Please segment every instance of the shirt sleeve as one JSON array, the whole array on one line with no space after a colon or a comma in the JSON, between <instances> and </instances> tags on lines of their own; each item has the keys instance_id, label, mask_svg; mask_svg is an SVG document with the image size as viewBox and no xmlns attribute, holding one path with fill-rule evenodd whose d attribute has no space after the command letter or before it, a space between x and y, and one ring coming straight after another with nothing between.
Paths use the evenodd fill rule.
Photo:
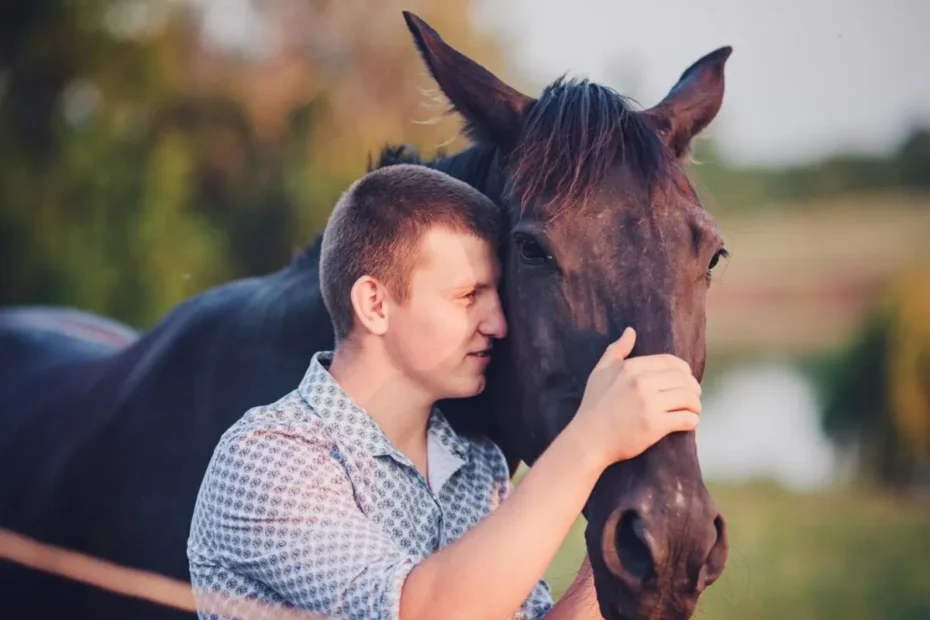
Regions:
<instances>
[{"instance_id":1,"label":"shirt sleeve","mask_svg":"<svg viewBox=\"0 0 930 620\"><path fill-rule=\"evenodd\" d=\"M281 431L251 431L220 446L206 473L198 508L199 520L217 555L232 573L264 583L289 604L306 611L337 618L398 620L401 588L417 560L403 550L360 510L354 499L354 490L344 470L324 441L316 444ZM214 583L211 595L236 593L215 591L223 585Z\"/></svg>"}]
</instances>

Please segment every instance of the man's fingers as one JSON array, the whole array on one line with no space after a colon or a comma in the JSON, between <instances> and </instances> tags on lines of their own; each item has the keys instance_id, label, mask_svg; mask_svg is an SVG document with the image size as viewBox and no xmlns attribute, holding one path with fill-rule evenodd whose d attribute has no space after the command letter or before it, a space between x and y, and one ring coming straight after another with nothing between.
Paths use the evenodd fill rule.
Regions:
<instances>
[{"instance_id":1,"label":"man's fingers","mask_svg":"<svg viewBox=\"0 0 930 620\"><path fill-rule=\"evenodd\" d=\"M688 411L698 414L701 412L701 404L699 396L692 389L680 388L674 388L669 390L663 391L654 396L654 402L659 409L666 412L684 411Z\"/></svg>"},{"instance_id":2,"label":"man's fingers","mask_svg":"<svg viewBox=\"0 0 930 620\"><path fill-rule=\"evenodd\" d=\"M632 358L627 363L629 370L638 372L674 369L683 370L692 375L691 369L687 362L676 356L669 354L656 354Z\"/></svg>"},{"instance_id":3,"label":"man's fingers","mask_svg":"<svg viewBox=\"0 0 930 620\"><path fill-rule=\"evenodd\" d=\"M648 392L661 392L680 388L690 390L699 396L702 394L702 387L695 377L688 372L684 372L678 368L666 369L642 373L637 378L643 388Z\"/></svg>"},{"instance_id":4,"label":"man's fingers","mask_svg":"<svg viewBox=\"0 0 930 620\"><path fill-rule=\"evenodd\" d=\"M692 431L696 429L700 421L700 417L693 413L685 411L674 411L665 413L663 417L664 426L668 429L666 434L673 432L684 431L682 432Z\"/></svg>"}]
</instances>

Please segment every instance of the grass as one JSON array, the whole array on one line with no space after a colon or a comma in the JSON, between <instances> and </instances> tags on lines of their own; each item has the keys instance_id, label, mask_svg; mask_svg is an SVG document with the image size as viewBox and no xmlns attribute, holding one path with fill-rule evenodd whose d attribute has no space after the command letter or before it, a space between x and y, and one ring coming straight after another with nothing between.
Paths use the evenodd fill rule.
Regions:
<instances>
[{"instance_id":1,"label":"grass","mask_svg":"<svg viewBox=\"0 0 930 620\"><path fill-rule=\"evenodd\" d=\"M723 576L702 597L697 618L712 620L826 620L914 620L930 618L930 506L873 492L845 491L805 495L762 484L712 486L713 495L728 519L731 542L728 564ZM579 521L547 573L554 595L559 597L568 586L583 556L583 522Z\"/></svg>"}]
</instances>

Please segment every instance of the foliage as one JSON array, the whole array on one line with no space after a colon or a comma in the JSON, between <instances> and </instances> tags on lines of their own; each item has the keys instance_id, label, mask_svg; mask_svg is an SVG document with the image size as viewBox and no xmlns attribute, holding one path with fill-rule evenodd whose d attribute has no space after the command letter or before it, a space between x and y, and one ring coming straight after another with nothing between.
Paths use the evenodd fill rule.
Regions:
<instances>
[{"instance_id":1,"label":"foliage","mask_svg":"<svg viewBox=\"0 0 930 620\"><path fill-rule=\"evenodd\" d=\"M336 197L364 169L369 155L386 142L409 142L429 154L440 146L458 147L458 119L442 115L444 103L423 93L439 94L418 58L399 12L403 8L415 9L456 46L516 84L500 61L495 43L472 27L469 1L351 3L317 0L258 3L255 19L266 25L268 50L221 51L204 43L194 3L181 0L93 0L78 2L14 2L0 26L0 240L0 304L37 303L76 305L145 328L181 300L221 281L276 270L321 228ZM783 198L893 183L926 186L930 157L930 132L917 133L887 162L838 161L801 169L762 171L733 168L714 155L712 142L702 142L695 172L710 195L712 210L745 209Z\"/></svg>"},{"instance_id":2,"label":"foliage","mask_svg":"<svg viewBox=\"0 0 930 620\"><path fill-rule=\"evenodd\" d=\"M457 135L458 120L442 116L443 105L424 96L423 88L434 88L417 55L401 15L401 8L413 9L437 27L453 44L502 74L493 43L472 30L469 2L344 3L321 0L254 3L274 45L265 51L236 53L212 48L201 36L195 4L173 0L101 0L60 3L40 0L16 4L0 28L0 201L0 303L43 303L77 305L145 328L182 299L224 280L267 272L281 266L322 227L334 200L347 184L364 171L368 155L387 141L409 142L427 152Z\"/></svg>"},{"instance_id":3,"label":"foliage","mask_svg":"<svg viewBox=\"0 0 930 620\"><path fill-rule=\"evenodd\" d=\"M709 208L715 213L743 212L803 205L806 201L833 196L904 190L923 193L930 192L930 128L918 127L904 140L897 150L885 156L875 155L840 154L816 163L766 168L743 167L731 165L722 158L712 140L699 140L696 145L692 170Z\"/></svg>"},{"instance_id":4,"label":"foliage","mask_svg":"<svg viewBox=\"0 0 930 620\"><path fill-rule=\"evenodd\" d=\"M856 446L861 472L868 478L891 483L930 483L930 479L924 479L930 469L930 267L917 267L892 279L885 294L865 320L859 334L845 350L815 360L811 366L823 399L823 427L827 434L841 443Z\"/></svg>"}]
</instances>

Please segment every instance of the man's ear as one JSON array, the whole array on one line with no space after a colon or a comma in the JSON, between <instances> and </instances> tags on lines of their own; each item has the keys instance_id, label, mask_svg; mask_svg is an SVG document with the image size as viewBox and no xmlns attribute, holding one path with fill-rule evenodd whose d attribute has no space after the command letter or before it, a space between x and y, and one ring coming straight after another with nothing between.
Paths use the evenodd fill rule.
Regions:
<instances>
[{"instance_id":1,"label":"man's ear","mask_svg":"<svg viewBox=\"0 0 930 620\"><path fill-rule=\"evenodd\" d=\"M387 329L387 309L386 304L387 292L385 287L375 279L366 275L356 280L350 291L350 296L353 309L355 313L355 324L368 332L378 335L383 335Z\"/></svg>"},{"instance_id":2,"label":"man's ear","mask_svg":"<svg viewBox=\"0 0 930 620\"><path fill-rule=\"evenodd\" d=\"M687 68L676 84L659 104L643 113L652 120L668 146L677 157L683 157L689 150L691 141L698 134L715 118L722 104L724 92L724 66L732 51L732 47L724 46L706 55Z\"/></svg>"},{"instance_id":3,"label":"man's ear","mask_svg":"<svg viewBox=\"0 0 930 620\"><path fill-rule=\"evenodd\" d=\"M522 130L526 113L535 100L519 92L502 81L486 69L449 45L424 21L412 13L404 10L403 15L419 52L433 77L458 112L462 114L466 122L465 131L471 139L508 149L514 146Z\"/></svg>"}]
</instances>

